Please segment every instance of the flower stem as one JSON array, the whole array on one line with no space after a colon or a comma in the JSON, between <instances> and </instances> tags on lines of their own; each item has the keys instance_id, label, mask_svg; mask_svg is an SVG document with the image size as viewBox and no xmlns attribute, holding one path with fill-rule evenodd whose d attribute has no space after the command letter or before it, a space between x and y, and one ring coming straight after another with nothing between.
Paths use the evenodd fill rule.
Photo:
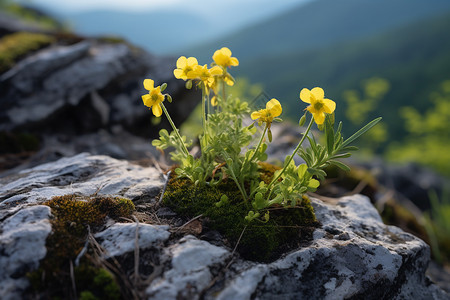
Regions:
<instances>
[{"instance_id":1,"label":"flower stem","mask_svg":"<svg viewBox=\"0 0 450 300\"><path fill-rule=\"evenodd\" d=\"M189 155L189 151L187 150L186 146L179 133L179 132L171 118L168 112L163 103L160 104L166 116L174 131L182 146L183 151L186 155L187 156Z\"/></svg>"},{"instance_id":2,"label":"flower stem","mask_svg":"<svg viewBox=\"0 0 450 300\"><path fill-rule=\"evenodd\" d=\"M205 102L207 93L207 89L204 83L203 82L202 95L202 118L204 137L205 143L207 140L207 134L206 119Z\"/></svg>"},{"instance_id":3,"label":"flower stem","mask_svg":"<svg viewBox=\"0 0 450 300\"><path fill-rule=\"evenodd\" d=\"M297 152L306 138L306 137L308 134L314 121L314 119L315 118L311 117L311 120L307 128L303 134L303 136L299 143L293 152L288 161L284 166L280 173L277 176L277 177L272 180L268 186L268 189L278 180L290 164L294 157ZM270 199L270 195L272 191L270 191L269 196Z\"/></svg>"},{"instance_id":4,"label":"flower stem","mask_svg":"<svg viewBox=\"0 0 450 300\"><path fill-rule=\"evenodd\" d=\"M264 138L268 128L268 123L266 123L263 133L261 136L261 137L257 146L255 149L253 154L249 161L251 162L254 158L256 155L256 154L260 147ZM245 165L245 162L244 163Z\"/></svg>"},{"instance_id":5,"label":"flower stem","mask_svg":"<svg viewBox=\"0 0 450 300\"><path fill-rule=\"evenodd\" d=\"M221 105L225 105L226 99L226 90L225 83L225 79L223 79L222 82L222 100L223 104Z\"/></svg>"}]
</instances>

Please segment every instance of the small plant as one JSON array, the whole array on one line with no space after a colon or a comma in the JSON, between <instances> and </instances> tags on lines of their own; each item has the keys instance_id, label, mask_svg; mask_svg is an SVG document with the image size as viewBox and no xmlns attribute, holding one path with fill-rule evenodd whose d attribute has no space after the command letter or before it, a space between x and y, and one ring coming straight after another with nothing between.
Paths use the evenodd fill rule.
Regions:
<instances>
[{"instance_id":1,"label":"small plant","mask_svg":"<svg viewBox=\"0 0 450 300\"><path fill-rule=\"evenodd\" d=\"M425 213L424 213L422 221L429 237L433 256L434 256L435 260L442 264L450 262L450 191L448 188L443 190L441 199L440 201L436 191L432 190L429 192L429 196L431 204L431 210Z\"/></svg>"},{"instance_id":2,"label":"small plant","mask_svg":"<svg viewBox=\"0 0 450 300\"><path fill-rule=\"evenodd\" d=\"M267 159L266 149L272 141L271 126L273 122L281 122L282 105L275 97L266 103L266 107L251 113L248 103L227 94L227 86L234 85L235 80L228 71L230 67L239 65L239 61L228 48L224 47L214 53L210 69L207 65L199 65L196 58L183 56L178 59L174 73L175 77L186 81L186 88L191 89L194 85L202 91L202 121L203 133L199 136L201 155L197 158L187 150L191 144L178 131L165 108L164 101L172 102L171 96L163 93L167 86L166 82L156 88L152 79L144 79L144 87L150 92L142 97L144 104L152 109L153 114L158 118L164 112L173 130L170 134L165 128L160 131L160 138L153 141L153 145L160 149L172 148L171 157L178 165L175 171L177 178L187 178L196 186L215 187L225 182L233 182L241 197L241 203L237 204L246 208L247 213L243 216L247 222L258 221L264 223L269 221L271 208L282 207L291 208L301 204L302 196L309 191L315 191L320 184L319 180L324 179L326 175L324 168L333 165L345 170L349 170L348 166L337 160L348 157L358 148L349 145L355 140L379 122L381 118L376 118L347 139L342 138L342 122L335 128L334 120L335 102L326 98L322 88L302 89L299 95L302 101L309 104L299 122L300 127L304 125L309 114L312 114L301 139L292 154L287 156L281 169L274 172L272 177L267 181L262 180L260 174L260 164ZM310 130L315 122L326 138L325 146L318 144ZM293 162L297 154L306 162L298 166ZM254 122L248 126L243 126L243 121L250 116ZM223 206L227 201L225 193L216 206ZM262 128L262 133L258 136L256 124ZM310 146L306 148L302 144L307 139ZM254 147L253 140L258 141Z\"/></svg>"}]
</instances>

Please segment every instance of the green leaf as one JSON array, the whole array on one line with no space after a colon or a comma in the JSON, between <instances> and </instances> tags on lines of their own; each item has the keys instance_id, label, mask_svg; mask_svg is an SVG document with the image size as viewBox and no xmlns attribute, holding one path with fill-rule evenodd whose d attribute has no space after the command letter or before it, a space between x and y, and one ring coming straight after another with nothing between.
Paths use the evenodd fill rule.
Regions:
<instances>
[{"instance_id":1,"label":"green leaf","mask_svg":"<svg viewBox=\"0 0 450 300\"><path fill-rule=\"evenodd\" d=\"M355 146L347 146L343 148L342 147L341 151L355 151L359 150L359 148Z\"/></svg>"},{"instance_id":2,"label":"green leaf","mask_svg":"<svg viewBox=\"0 0 450 300\"><path fill-rule=\"evenodd\" d=\"M334 131L332 127L331 122L328 115L327 116L325 123L326 121L326 129L327 147L327 151L330 156L333 152L334 148Z\"/></svg>"},{"instance_id":3,"label":"green leaf","mask_svg":"<svg viewBox=\"0 0 450 300\"><path fill-rule=\"evenodd\" d=\"M347 158L351 156L351 153L344 153L340 154L337 154L330 157L330 159L345 158Z\"/></svg>"},{"instance_id":4,"label":"green leaf","mask_svg":"<svg viewBox=\"0 0 450 300\"><path fill-rule=\"evenodd\" d=\"M350 171L350 167L343 163L339 161L333 160L329 160L329 163L338 167L343 170L347 172Z\"/></svg>"},{"instance_id":5,"label":"green leaf","mask_svg":"<svg viewBox=\"0 0 450 300\"><path fill-rule=\"evenodd\" d=\"M316 154L317 152L317 146L315 140L311 138L308 135L307 138L309 142L311 147Z\"/></svg>"},{"instance_id":6,"label":"green leaf","mask_svg":"<svg viewBox=\"0 0 450 300\"><path fill-rule=\"evenodd\" d=\"M321 179L326 177L326 172L320 169L310 168L307 169L310 174L313 175L317 176Z\"/></svg>"},{"instance_id":7,"label":"green leaf","mask_svg":"<svg viewBox=\"0 0 450 300\"><path fill-rule=\"evenodd\" d=\"M297 170L298 176L299 178L303 178L308 168L306 164L301 164L300 167L299 165Z\"/></svg>"},{"instance_id":8,"label":"green leaf","mask_svg":"<svg viewBox=\"0 0 450 300\"><path fill-rule=\"evenodd\" d=\"M348 145L352 142L358 138L363 134L369 130L373 127L379 122L381 121L382 117L380 117L373 120L366 125L351 136L346 140L344 141L342 146L344 146L344 147Z\"/></svg>"},{"instance_id":9,"label":"green leaf","mask_svg":"<svg viewBox=\"0 0 450 300\"><path fill-rule=\"evenodd\" d=\"M340 133L342 129L342 124L343 124L341 120L338 125L338 127L336 132L339 132Z\"/></svg>"},{"instance_id":10,"label":"green leaf","mask_svg":"<svg viewBox=\"0 0 450 300\"><path fill-rule=\"evenodd\" d=\"M309 189L310 188L314 188L315 189L319 187L320 186L320 182L319 181L315 179L311 179L308 184Z\"/></svg>"},{"instance_id":11,"label":"green leaf","mask_svg":"<svg viewBox=\"0 0 450 300\"><path fill-rule=\"evenodd\" d=\"M266 222L268 222L270 217L269 211L267 211L264 216L265 223Z\"/></svg>"}]
</instances>

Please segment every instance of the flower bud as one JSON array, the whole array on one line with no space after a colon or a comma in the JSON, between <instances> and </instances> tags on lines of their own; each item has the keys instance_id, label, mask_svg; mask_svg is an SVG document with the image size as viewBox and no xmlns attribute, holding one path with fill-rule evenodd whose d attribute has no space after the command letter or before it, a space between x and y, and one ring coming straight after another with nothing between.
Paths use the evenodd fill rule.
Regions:
<instances>
[{"instance_id":1,"label":"flower bud","mask_svg":"<svg viewBox=\"0 0 450 300\"><path fill-rule=\"evenodd\" d=\"M172 104L172 98L169 94L165 94L166 98L170 104L171 102Z\"/></svg>"},{"instance_id":2,"label":"flower bud","mask_svg":"<svg viewBox=\"0 0 450 300\"><path fill-rule=\"evenodd\" d=\"M306 121L306 114L304 114L300 119L299 121L299 125L300 127L304 125Z\"/></svg>"},{"instance_id":3,"label":"flower bud","mask_svg":"<svg viewBox=\"0 0 450 300\"><path fill-rule=\"evenodd\" d=\"M192 80L187 80L185 85L186 89L191 89L192 87Z\"/></svg>"},{"instance_id":4,"label":"flower bud","mask_svg":"<svg viewBox=\"0 0 450 300\"><path fill-rule=\"evenodd\" d=\"M163 83L161 86L160 91L163 92L167 87L167 83Z\"/></svg>"}]
</instances>

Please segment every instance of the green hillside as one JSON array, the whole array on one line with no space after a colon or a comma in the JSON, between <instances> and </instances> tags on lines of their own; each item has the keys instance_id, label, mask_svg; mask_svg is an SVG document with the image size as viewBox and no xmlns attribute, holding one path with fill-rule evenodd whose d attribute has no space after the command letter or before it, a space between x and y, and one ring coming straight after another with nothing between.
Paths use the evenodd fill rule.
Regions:
<instances>
[{"instance_id":1,"label":"green hillside","mask_svg":"<svg viewBox=\"0 0 450 300\"><path fill-rule=\"evenodd\" d=\"M450 10L450 1L446 0L340 0L314 0L273 18L243 29L230 35L207 44L183 51L179 54L195 56L202 62L209 62L212 50L226 46L232 49L233 53L242 60L270 55L283 55L290 51L304 51L318 48L340 42L356 40L379 33L388 29L400 26Z\"/></svg>"},{"instance_id":2,"label":"green hillside","mask_svg":"<svg viewBox=\"0 0 450 300\"><path fill-rule=\"evenodd\" d=\"M355 42L340 43L335 45L317 50L302 52L295 51L281 56L272 56L243 62L237 71L240 75L249 77L252 82L263 82L266 92L286 103L291 108L286 110L288 116L298 118L302 107L298 103L298 93L301 88L319 86L323 87L329 97L337 101L338 105L343 105L342 94L343 90L360 88L361 80L376 76L384 78L390 82L391 88L377 110L376 115L382 115L387 124L398 124L398 108L407 105L414 106L420 110L425 109L429 104L428 99L430 92L434 91L443 80L450 79L450 12L440 16L425 20ZM392 139L403 135L403 128L397 125L389 128ZM342 119L344 110L339 109L337 118Z\"/></svg>"}]
</instances>

